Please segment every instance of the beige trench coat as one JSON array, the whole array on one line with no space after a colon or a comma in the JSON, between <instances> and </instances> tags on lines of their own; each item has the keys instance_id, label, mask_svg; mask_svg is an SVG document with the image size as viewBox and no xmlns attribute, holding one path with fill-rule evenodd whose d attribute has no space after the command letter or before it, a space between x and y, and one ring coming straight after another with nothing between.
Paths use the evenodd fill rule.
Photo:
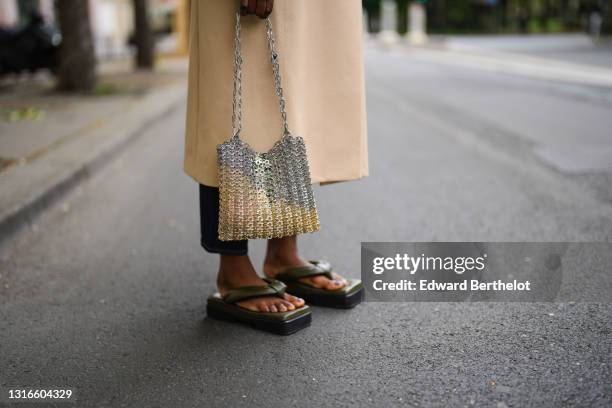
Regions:
<instances>
[{"instance_id":1,"label":"beige trench coat","mask_svg":"<svg viewBox=\"0 0 612 408\"><path fill-rule=\"evenodd\" d=\"M288 115L289 127L292 133L302 136L306 142L313 183L341 181L361 178L368 174L362 32L361 0L276 0L271 18L275 32ZM184 171L198 182L210 186L218 186L216 147L231 136L232 87L235 14L238 2L229 0L193 0L191 8L190 57ZM240 136L257 151L268 151L281 136L282 128L267 47L264 22L255 16L242 18L243 82L243 127Z\"/></svg>"}]
</instances>

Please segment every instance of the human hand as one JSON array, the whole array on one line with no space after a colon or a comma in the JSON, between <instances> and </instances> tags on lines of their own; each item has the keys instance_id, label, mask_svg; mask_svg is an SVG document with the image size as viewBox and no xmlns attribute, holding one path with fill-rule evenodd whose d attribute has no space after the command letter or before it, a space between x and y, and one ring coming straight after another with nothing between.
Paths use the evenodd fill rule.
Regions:
<instances>
[{"instance_id":1,"label":"human hand","mask_svg":"<svg viewBox=\"0 0 612 408\"><path fill-rule=\"evenodd\" d=\"M274 0L240 0L240 13L242 16L249 15L256 15L263 19L267 18L272 13Z\"/></svg>"}]
</instances>

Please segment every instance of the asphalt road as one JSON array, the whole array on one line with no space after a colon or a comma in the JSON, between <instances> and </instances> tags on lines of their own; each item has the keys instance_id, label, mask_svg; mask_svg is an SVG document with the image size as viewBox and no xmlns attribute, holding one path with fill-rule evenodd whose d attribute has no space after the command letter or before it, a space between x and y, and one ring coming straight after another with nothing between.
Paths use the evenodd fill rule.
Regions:
<instances>
[{"instance_id":1,"label":"asphalt road","mask_svg":"<svg viewBox=\"0 0 612 408\"><path fill-rule=\"evenodd\" d=\"M293 336L280 337L231 324L205 319L204 300L213 291L217 260L199 248L196 184L181 172L183 108L146 133L113 162L0 249L0 382L2 386L37 387L61 386L77 388L78 407L327 406L464 406L507 407L611 406L612 306L594 303L366 303L349 312L315 308L313 326ZM557 148L612 147L610 106L606 90L573 87L415 61L401 51L367 50L370 178L316 189L323 227L320 233L302 238L304 255L329 259L349 276L359 276L360 241L426 241L430 240L509 241L609 241L612 237L612 183L604 162L591 165L589 171L562 171L555 163L569 160L540 154ZM262 261L262 241L250 246L257 266Z\"/></svg>"}]
</instances>

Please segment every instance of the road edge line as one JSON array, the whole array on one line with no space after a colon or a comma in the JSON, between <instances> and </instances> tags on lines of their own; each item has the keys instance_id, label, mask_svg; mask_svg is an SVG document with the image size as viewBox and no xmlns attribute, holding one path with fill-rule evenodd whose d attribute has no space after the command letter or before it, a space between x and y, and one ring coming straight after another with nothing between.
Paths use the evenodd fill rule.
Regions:
<instances>
[{"instance_id":1,"label":"road edge line","mask_svg":"<svg viewBox=\"0 0 612 408\"><path fill-rule=\"evenodd\" d=\"M53 181L50 186L25 198L19 205L0 216L0 245L2 245L29 224L32 224L35 219L86 180L90 178L101 170L129 146L145 134L147 130L153 127L176 111L185 101L184 91L180 91L177 96L161 109L150 109L136 127L130 129L114 143L102 150L94 156L69 168ZM158 98L163 91L156 91L150 93L146 98ZM171 92L178 87L184 88L183 83L179 85L171 85L164 91Z\"/></svg>"}]
</instances>

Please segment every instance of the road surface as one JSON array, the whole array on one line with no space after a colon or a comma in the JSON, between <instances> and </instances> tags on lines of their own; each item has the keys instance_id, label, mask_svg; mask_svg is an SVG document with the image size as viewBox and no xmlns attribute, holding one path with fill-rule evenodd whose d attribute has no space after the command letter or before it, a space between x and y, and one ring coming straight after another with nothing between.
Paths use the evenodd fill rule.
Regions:
<instances>
[{"instance_id":1,"label":"road surface","mask_svg":"<svg viewBox=\"0 0 612 408\"><path fill-rule=\"evenodd\" d=\"M603 304L501 303L365 303L350 312L315 308L313 326L291 337L280 337L231 324L205 319L205 299L214 288L217 260L199 247L196 184L181 172L184 109L180 109L146 133L117 158L0 249L0 385L31 387L76 387L79 407L319 406L468 406L506 407L611 406L612 306ZM588 152L608 151L612 145L610 103L607 90L564 85L466 69L411 59L409 53L370 48L366 55L371 176L364 180L316 188L323 228L320 233L301 238L304 255L329 259L345 274L358 277L360 241L424 241L433 240L502 241L609 241L612 237L612 187L609 164L589 158ZM261 265L263 242L250 246L256 265Z\"/></svg>"}]
</instances>

